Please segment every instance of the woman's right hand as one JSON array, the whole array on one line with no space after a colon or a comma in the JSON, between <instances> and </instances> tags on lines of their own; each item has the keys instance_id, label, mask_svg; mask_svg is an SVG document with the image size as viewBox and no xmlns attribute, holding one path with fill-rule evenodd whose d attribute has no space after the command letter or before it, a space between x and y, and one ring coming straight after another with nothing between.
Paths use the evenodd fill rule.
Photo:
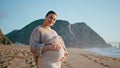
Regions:
<instances>
[{"instance_id":1,"label":"woman's right hand","mask_svg":"<svg viewBox=\"0 0 120 68\"><path fill-rule=\"evenodd\" d=\"M56 51L60 49L61 47L61 46L54 42L49 44L48 44L43 47L43 51L54 50Z\"/></svg>"},{"instance_id":2,"label":"woman's right hand","mask_svg":"<svg viewBox=\"0 0 120 68\"><path fill-rule=\"evenodd\" d=\"M52 43L49 45L48 44L48 49L51 50L58 50L62 47L60 45L54 42Z\"/></svg>"}]
</instances>

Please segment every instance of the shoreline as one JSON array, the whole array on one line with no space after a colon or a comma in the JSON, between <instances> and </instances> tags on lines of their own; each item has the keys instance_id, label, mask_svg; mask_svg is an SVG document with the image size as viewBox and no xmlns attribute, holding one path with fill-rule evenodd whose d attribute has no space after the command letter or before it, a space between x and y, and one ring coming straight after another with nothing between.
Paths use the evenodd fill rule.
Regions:
<instances>
[{"instance_id":1,"label":"shoreline","mask_svg":"<svg viewBox=\"0 0 120 68\"><path fill-rule=\"evenodd\" d=\"M120 58L120 48L88 48L83 50L88 51L89 51L94 54L100 56L104 56L114 58Z\"/></svg>"}]
</instances>

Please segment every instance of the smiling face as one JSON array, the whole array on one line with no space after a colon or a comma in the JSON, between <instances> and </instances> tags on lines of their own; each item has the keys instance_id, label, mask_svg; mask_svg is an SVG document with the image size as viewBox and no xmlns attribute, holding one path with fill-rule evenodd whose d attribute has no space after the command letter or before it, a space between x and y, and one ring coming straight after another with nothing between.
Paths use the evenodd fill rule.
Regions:
<instances>
[{"instance_id":1,"label":"smiling face","mask_svg":"<svg viewBox=\"0 0 120 68\"><path fill-rule=\"evenodd\" d=\"M55 24L57 17L55 14L50 14L46 16L45 19L45 25L48 26L53 26Z\"/></svg>"}]
</instances>

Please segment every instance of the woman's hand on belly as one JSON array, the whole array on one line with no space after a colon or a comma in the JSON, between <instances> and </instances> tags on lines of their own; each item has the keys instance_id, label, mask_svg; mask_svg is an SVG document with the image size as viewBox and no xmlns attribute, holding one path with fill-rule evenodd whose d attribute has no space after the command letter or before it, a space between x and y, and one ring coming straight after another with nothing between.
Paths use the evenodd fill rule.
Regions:
<instances>
[{"instance_id":1,"label":"woman's hand on belly","mask_svg":"<svg viewBox=\"0 0 120 68\"><path fill-rule=\"evenodd\" d=\"M49 45L48 46L49 50L57 50L61 49L61 46L58 44L54 42Z\"/></svg>"},{"instance_id":2,"label":"woman's hand on belly","mask_svg":"<svg viewBox=\"0 0 120 68\"><path fill-rule=\"evenodd\" d=\"M60 62L66 61L65 60L68 56L68 54L66 53L63 55L65 56L60 58Z\"/></svg>"},{"instance_id":3,"label":"woman's hand on belly","mask_svg":"<svg viewBox=\"0 0 120 68\"><path fill-rule=\"evenodd\" d=\"M62 48L61 47L61 46L54 42L53 43L47 44L43 47L43 51L47 51L52 50L57 51Z\"/></svg>"}]
</instances>

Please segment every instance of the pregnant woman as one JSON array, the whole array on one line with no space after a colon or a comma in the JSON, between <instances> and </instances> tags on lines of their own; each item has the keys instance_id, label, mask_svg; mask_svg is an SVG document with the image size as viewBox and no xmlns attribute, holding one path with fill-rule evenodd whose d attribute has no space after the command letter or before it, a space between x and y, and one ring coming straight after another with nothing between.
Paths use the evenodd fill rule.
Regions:
<instances>
[{"instance_id":1,"label":"pregnant woman","mask_svg":"<svg viewBox=\"0 0 120 68\"><path fill-rule=\"evenodd\" d=\"M38 58L40 58L39 63L40 68L61 68L61 62L62 62L68 57L68 53L65 46L63 39L52 29L51 30L51 25L52 27L55 23L57 18L57 14L53 11L50 11L46 14L45 19L42 25L36 27L33 31L30 38L30 49L35 59L37 65L38 67Z\"/></svg>"}]
</instances>

